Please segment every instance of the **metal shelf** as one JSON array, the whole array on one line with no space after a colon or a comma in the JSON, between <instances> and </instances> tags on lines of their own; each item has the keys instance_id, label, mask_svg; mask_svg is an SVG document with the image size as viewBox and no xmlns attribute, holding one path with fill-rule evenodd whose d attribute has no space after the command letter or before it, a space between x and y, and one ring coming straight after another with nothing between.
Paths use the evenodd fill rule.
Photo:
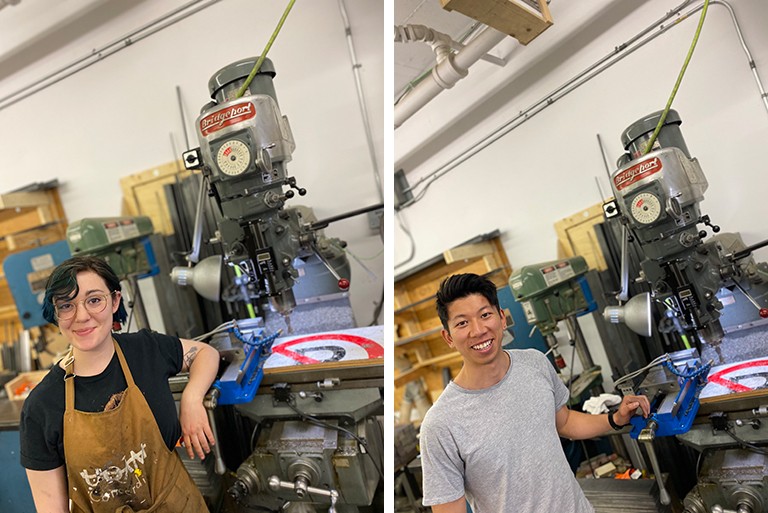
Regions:
<instances>
[{"instance_id":1,"label":"metal shelf","mask_svg":"<svg viewBox=\"0 0 768 513\"><path fill-rule=\"evenodd\" d=\"M414 335L406 337L402 339L395 340L394 347L398 347L415 341L433 336L440 333L443 327L438 327L422 332L418 333Z\"/></svg>"}]
</instances>

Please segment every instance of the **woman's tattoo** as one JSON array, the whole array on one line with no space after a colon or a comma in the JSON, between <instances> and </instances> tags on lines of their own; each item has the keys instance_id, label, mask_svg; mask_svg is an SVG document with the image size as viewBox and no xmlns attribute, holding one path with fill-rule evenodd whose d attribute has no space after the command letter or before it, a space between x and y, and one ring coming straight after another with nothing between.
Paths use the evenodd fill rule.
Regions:
<instances>
[{"instance_id":1,"label":"woman's tattoo","mask_svg":"<svg viewBox=\"0 0 768 513\"><path fill-rule=\"evenodd\" d=\"M196 347L191 347L184 356L184 361L187 367L190 368L195 358L198 348Z\"/></svg>"}]
</instances>

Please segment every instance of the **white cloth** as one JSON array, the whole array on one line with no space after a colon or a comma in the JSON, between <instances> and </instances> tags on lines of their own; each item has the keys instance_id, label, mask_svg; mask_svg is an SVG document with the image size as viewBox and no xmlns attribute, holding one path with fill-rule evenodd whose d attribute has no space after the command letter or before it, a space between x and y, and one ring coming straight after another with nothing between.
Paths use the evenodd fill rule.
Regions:
<instances>
[{"instance_id":1,"label":"white cloth","mask_svg":"<svg viewBox=\"0 0 768 513\"><path fill-rule=\"evenodd\" d=\"M609 411L610 407L620 404L622 399L620 396L606 393L602 393L597 397L593 397L584 402L583 411L587 412L594 415L606 413Z\"/></svg>"}]
</instances>

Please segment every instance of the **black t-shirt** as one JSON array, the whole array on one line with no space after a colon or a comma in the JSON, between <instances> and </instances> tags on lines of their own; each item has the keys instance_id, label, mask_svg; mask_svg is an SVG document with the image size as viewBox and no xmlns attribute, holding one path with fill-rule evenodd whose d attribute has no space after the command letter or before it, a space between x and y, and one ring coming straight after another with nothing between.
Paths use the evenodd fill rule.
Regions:
<instances>
[{"instance_id":1,"label":"black t-shirt","mask_svg":"<svg viewBox=\"0 0 768 513\"><path fill-rule=\"evenodd\" d=\"M179 338L142 330L136 333L113 335L122 350L136 385L141 390L151 409L167 446L172 450L181 435L181 429L175 404L168 382L169 377L178 374L182 367L182 346ZM51 470L59 467L65 463L63 440L63 416L65 409L65 395L64 370L56 364L25 400L20 418L20 460L23 467L33 470ZM75 409L87 412L101 412L114 394L124 391L128 387L116 353L106 369L100 375L85 377L75 376Z\"/></svg>"}]
</instances>

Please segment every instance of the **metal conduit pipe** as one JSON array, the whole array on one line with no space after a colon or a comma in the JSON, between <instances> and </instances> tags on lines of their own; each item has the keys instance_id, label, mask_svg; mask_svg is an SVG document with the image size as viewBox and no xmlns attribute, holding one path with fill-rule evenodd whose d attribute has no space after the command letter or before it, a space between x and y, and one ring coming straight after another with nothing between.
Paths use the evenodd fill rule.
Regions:
<instances>
[{"instance_id":1,"label":"metal conduit pipe","mask_svg":"<svg viewBox=\"0 0 768 513\"><path fill-rule=\"evenodd\" d=\"M519 114L471 147L463 152L450 162L440 167L434 172L424 176L404 192L412 192L420 185L429 180L427 187L433 181L454 168L495 141L495 135L519 119L524 119L518 125L514 125L510 130L515 128L540 111L531 113L535 108L545 103L544 108L552 103L551 98L561 91L567 88L619 54L655 28L676 14L692 1L686 0L624 43L614 48L614 50L588 67L584 70L526 109L522 110ZM413 203L421 198L415 197ZM483 145L477 148L477 144ZM406 203L404 207L412 203ZM509 132L504 132L503 135Z\"/></svg>"},{"instance_id":2,"label":"metal conduit pipe","mask_svg":"<svg viewBox=\"0 0 768 513\"><path fill-rule=\"evenodd\" d=\"M469 67L480 59L492 48L504 39L507 35L490 27L489 26L461 50L455 54L444 59L433 68L431 75L420 83L394 107L394 125L396 129L415 113L445 89L449 89L457 82L468 74Z\"/></svg>"},{"instance_id":3,"label":"metal conduit pipe","mask_svg":"<svg viewBox=\"0 0 768 513\"><path fill-rule=\"evenodd\" d=\"M761 98L765 108L768 112L768 98L757 70L754 60L748 47L743 37L743 34L736 18L735 13L730 4L723 0L712 0L710 3L724 6L729 12L741 45L745 53L752 72L761 95Z\"/></svg>"},{"instance_id":4,"label":"metal conduit pipe","mask_svg":"<svg viewBox=\"0 0 768 513\"><path fill-rule=\"evenodd\" d=\"M184 19L222 0L209 0L200 6L194 7L204 0L193 0L141 27L134 30L122 37L92 51L88 54L56 70L28 85L0 99L0 111L49 87L85 69L109 56Z\"/></svg>"},{"instance_id":5,"label":"metal conduit pipe","mask_svg":"<svg viewBox=\"0 0 768 513\"><path fill-rule=\"evenodd\" d=\"M339 0L339 6L344 25L350 58L352 62L352 66L360 109L366 136L368 149L378 193L380 201L384 201L380 172L375 152L375 146L372 133L371 124L365 100L360 73L360 69L362 65L358 63L352 37L349 19L343 0Z\"/></svg>"},{"instance_id":6,"label":"metal conduit pipe","mask_svg":"<svg viewBox=\"0 0 768 513\"><path fill-rule=\"evenodd\" d=\"M442 166L420 179L404 192L414 192L421 184L425 185L410 202L402 204L401 208L407 207L421 199L431 184L499 139L527 121L537 114L643 46L674 27L679 26L681 21L689 18L703 8L703 2L684 13L679 12L691 2L687 0L654 23L601 59L547 95L477 142ZM768 99L754 61L743 37L743 33L732 8L725 0L711 0L709 5L721 5L727 9L733 22L736 32L746 56L761 95L761 99L768 112ZM664 26L663 22L675 16L681 17L673 23ZM641 37L657 28L657 31L644 39L640 40Z\"/></svg>"}]
</instances>

